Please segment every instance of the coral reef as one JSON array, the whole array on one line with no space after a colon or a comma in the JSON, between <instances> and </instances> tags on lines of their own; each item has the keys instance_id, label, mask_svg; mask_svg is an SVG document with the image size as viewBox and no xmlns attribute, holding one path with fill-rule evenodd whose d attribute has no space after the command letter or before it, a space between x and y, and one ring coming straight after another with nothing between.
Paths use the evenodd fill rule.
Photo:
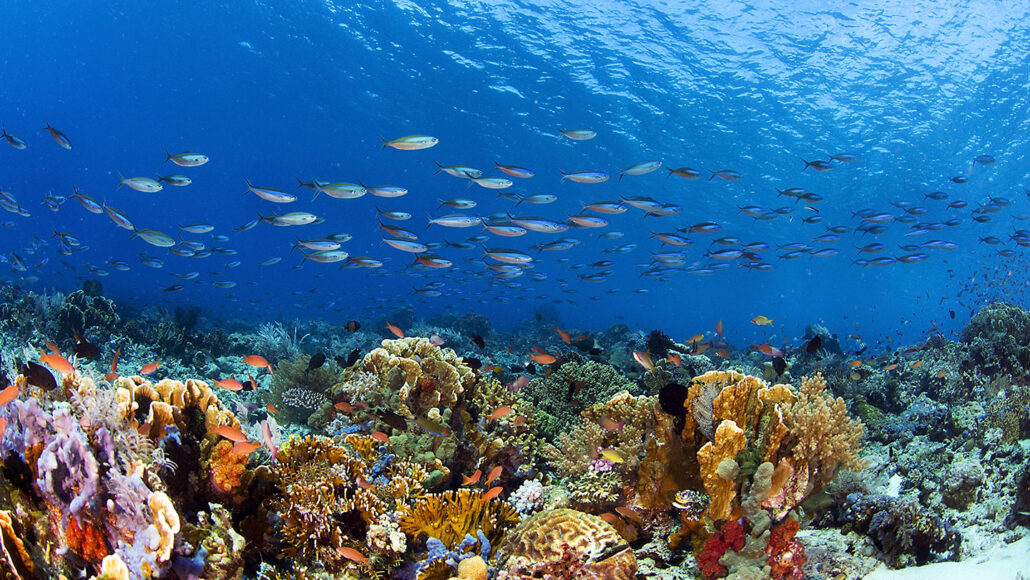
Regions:
<instances>
[{"instance_id":1,"label":"coral reef","mask_svg":"<svg viewBox=\"0 0 1030 580\"><path fill-rule=\"evenodd\" d=\"M601 578L611 580L630 580L636 577L637 563L633 552L614 528L598 517L569 509L560 508L540 512L526 519L511 532L497 549L498 579L552 578Z\"/></svg>"},{"instance_id":2,"label":"coral reef","mask_svg":"<svg viewBox=\"0 0 1030 580\"><path fill-rule=\"evenodd\" d=\"M298 354L288 360L280 361L272 375L271 387L265 402L270 403L279 411L280 420L284 422L305 425L313 415L329 403L331 388L342 380L342 371L334 361L328 361L318 368L308 370L312 355Z\"/></svg>"},{"instance_id":3,"label":"coral reef","mask_svg":"<svg viewBox=\"0 0 1030 580\"><path fill-rule=\"evenodd\" d=\"M606 401L621 391L637 392L635 386L618 372L614 366L595 361L581 362L570 360L553 369L549 376L534 378L522 389L521 394L536 406L538 413L539 430L545 439L552 440L579 420L580 412L591 405Z\"/></svg>"}]
</instances>

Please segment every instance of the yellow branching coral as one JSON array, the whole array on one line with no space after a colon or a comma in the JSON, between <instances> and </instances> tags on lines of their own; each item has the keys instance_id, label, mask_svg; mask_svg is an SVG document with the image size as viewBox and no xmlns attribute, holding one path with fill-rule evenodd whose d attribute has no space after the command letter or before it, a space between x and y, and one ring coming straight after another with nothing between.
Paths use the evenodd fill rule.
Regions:
<instances>
[{"instance_id":1,"label":"yellow branching coral","mask_svg":"<svg viewBox=\"0 0 1030 580\"><path fill-rule=\"evenodd\" d=\"M743 430L730 420L724 420L715 431L715 440L704 444L697 454L705 489L711 499L708 513L712 520L724 520L729 518L733 509L733 502L737 495L737 483L731 478L722 477L728 468L727 462L734 462L738 453L744 449L747 443Z\"/></svg>"},{"instance_id":2,"label":"yellow branching coral","mask_svg":"<svg viewBox=\"0 0 1030 580\"><path fill-rule=\"evenodd\" d=\"M455 491L448 491L428 495L415 501L409 513L405 514L400 521L400 528L414 540L422 534L438 539L450 548L457 546L464 538L466 534L476 535L477 531L482 531L492 545L496 545L507 529L519 521L519 515L508 503L497 499L483 501L483 492L477 490L462 489Z\"/></svg>"},{"instance_id":3,"label":"yellow branching coral","mask_svg":"<svg viewBox=\"0 0 1030 580\"><path fill-rule=\"evenodd\" d=\"M839 397L835 399L826 393L826 382L820 372L813 377L806 377L802 379L796 403L787 407L784 413L784 421L790 431L788 440L795 463L807 461L809 476L808 484L813 491L832 480L840 466L857 471L864 466L857 456L865 426L860 420L849 418L844 400Z\"/></svg>"}]
</instances>

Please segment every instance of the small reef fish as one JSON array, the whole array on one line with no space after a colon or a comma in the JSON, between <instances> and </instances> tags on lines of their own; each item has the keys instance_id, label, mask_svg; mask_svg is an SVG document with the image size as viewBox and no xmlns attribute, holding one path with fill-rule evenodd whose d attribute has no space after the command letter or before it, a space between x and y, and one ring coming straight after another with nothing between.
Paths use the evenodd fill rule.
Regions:
<instances>
[{"instance_id":1,"label":"small reef fish","mask_svg":"<svg viewBox=\"0 0 1030 580\"><path fill-rule=\"evenodd\" d=\"M514 165L505 165L495 162L496 168L513 177L526 179L527 178L531 178L535 176L535 172L526 168L521 167Z\"/></svg>"},{"instance_id":2,"label":"small reef fish","mask_svg":"<svg viewBox=\"0 0 1030 580\"><path fill-rule=\"evenodd\" d=\"M405 336L404 332L398 327L387 322L385 326L386 329L395 336L400 339L404 338Z\"/></svg>"},{"instance_id":3,"label":"small reef fish","mask_svg":"<svg viewBox=\"0 0 1030 580\"><path fill-rule=\"evenodd\" d=\"M655 365L649 352L643 351L633 351L633 359L647 371L655 371Z\"/></svg>"},{"instance_id":4,"label":"small reef fish","mask_svg":"<svg viewBox=\"0 0 1030 580\"><path fill-rule=\"evenodd\" d=\"M5 406L15 399L20 394L20 388L17 384L12 384L0 391L0 406Z\"/></svg>"},{"instance_id":5,"label":"small reef fish","mask_svg":"<svg viewBox=\"0 0 1030 580\"><path fill-rule=\"evenodd\" d=\"M455 177L464 178L477 178L482 176L483 172L478 169L466 166L456 165L445 166L434 161L438 168L434 173L434 175L439 173L442 171Z\"/></svg>"},{"instance_id":6,"label":"small reef fish","mask_svg":"<svg viewBox=\"0 0 1030 580\"><path fill-rule=\"evenodd\" d=\"M240 456L246 456L252 453L262 446L261 444L248 441L240 441L235 443L232 449L233 453Z\"/></svg>"},{"instance_id":7,"label":"small reef fish","mask_svg":"<svg viewBox=\"0 0 1030 580\"><path fill-rule=\"evenodd\" d=\"M620 172L619 180L620 182L625 175L642 175L653 172L662 166L662 162L659 160L654 160L650 161L645 161L634 164Z\"/></svg>"},{"instance_id":8,"label":"small reef fish","mask_svg":"<svg viewBox=\"0 0 1030 580\"><path fill-rule=\"evenodd\" d=\"M565 331L558 327L555 327L554 331L555 330L563 342L570 345L572 344L572 340L570 335Z\"/></svg>"},{"instance_id":9,"label":"small reef fish","mask_svg":"<svg viewBox=\"0 0 1030 580\"><path fill-rule=\"evenodd\" d=\"M606 448L608 449L603 449L600 453L601 458L609 461L613 463L621 463L625 462L625 458L617 451L611 448Z\"/></svg>"},{"instance_id":10,"label":"small reef fish","mask_svg":"<svg viewBox=\"0 0 1030 580\"><path fill-rule=\"evenodd\" d=\"M159 368L162 363L159 361L155 361L145 365L140 369L139 374L145 376L153 373Z\"/></svg>"},{"instance_id":11,"label":"small reef fish","mask_svg":"<svg viewBox=\"0 0 1030 580\"><path fill-rule=\"evenodd\" d=\"M209 159L206 155L188 151L173 155L166 150L166 157L165 162L171 161L175 164L184 167L196 167L208 163Z\"/></svg>"},{"instance_id":12,"label":"small reef fish","mask_svg":"<svg viewBox=\"0 0 1030 580\"><path fill-rule=\"evenodd\" d=\"M212 433L234 442L243 442L247 440L246 436L239 428L223 425L215 428Z\"/></svg>"},{"instance_id":13,"label":"small reef fish","mask_svg":"<svg viewBox=\"0 0 1030 580\"><path fill-rule=\"evenodd\" d=\"M501 406L496 409L488 416L487 420L492 421L497 420L506 416L512 412L513 408L510 406Z\"/></svg>"},{"instance_id":14,"label":"small reef fish","mask_svg":"<svg viewBox=\"0 0 1030 580\"><path fill-rule=\"evenodd\" d=\"M751 323L757 326L773 326L773 321L774 320L762 315L753 317L750 321Z\"/></svg>"},{"instance_id":15,"label":"small reef fish","mask_svg":"<svg viewBox=\"0 0 1030 580\"><path fill-rule=\"evenodd\" d=\"M276 407L272 403L268 403L266 406L266 411L271 414L276 415L280 414Z\"/></svg>"},{"instance_id":16,"label":"small reef fish","mask_svg":"<svg viewBox=\"0 0 1030 580\"><path fill-rule=\"evenodd\" d=\"M550 354L544 353L535 353L530 355L531 360L537 364L548 365L552 365L557 361L556 357Z\"/></svg>"},{"instance_id":17,"label":"small reef fish","mask_svg":"<svg viewBox=\"0 0 1030 580\"><path fill-rule=\"evenodd\" d=\"M270 363L263 357L259 355L249 355L244 358L244 361L247 365L259 368L266 368L270 374L273 373L273 369Z\"/></svg>"},{"instance_id":18,"label":"small reef fish","mask_svg":"<svg viewBox=\"0 0 1030 580\"><path fill-rule=\"evenodd\" d=\"M44 129L48 131L53 140L61 147L67 150L73 149L70 141L62 132L46 123Z\"/></svg>"},{"instance_id":19,"label":"small reef fish","mask_svg":"<svg viewBox=\"0 0 1030 580\"><path fill-rule=\"evenodd\" d=\"M265 200L275 203L290 203L298 200L297 196L287 192L278 189L254 186L246 177L245 181L248 188L246 193L252 193Z\"/></svg>"},{"instance_id":20,"label":"small reef fish","mask_svg":"<svg viewBox=\"0 0 1030 580\"><path fill-rule=\"evenodd\" d=\"M625 420L617 422L611 418L607 416L602 416L599 420L599 424L603 430L608 431L621 431L626 422Z\"/></svg>"},{"instance_id":21,"label":"small reef fish","mask_svg":"<svg viewBox=\"0 0 1030 580\"><path fill-rule=\"evenodd\" d=\"M607 172L584 170L570 172L560 171L562 176L561 181L569 180L577 183L590 184L595 184L607 181L611 177Z\"/></svg>"},{"instance_id":22,"label":"small reef fish","mask_svg":"<svg viewBox=\"0 0 1030 580\"><path fill-rule=\"evenodd\" d=\"M173 186L180 187L184 187L192 184L192 179L187 176L181 175L168 175L166 176L156 175L158 183L164 183Z\"/></svg>"},{"instance_id":23,"label":"small reef fish","mask_svg":"<svg viewBox=\"0 0 1030 580\"><path fill-rule=\"evenodd\" d=\"M341 546L336 549L342 557L360 564L369 564L368 558L355 549L349 547Z\"/></svg>"},{"instance_id":24,"label":"small reef fish","mask_svg":"<svg viewBox=\"0 0 1030 580\"><path fill-rule=\"evenodd\" d=\"M559 130L559 135L577 141L583 141L595 138L597 135L596 131L583 129L576 129L574 130Z\"/></svg>"},{"instance_id":25,"label":"small reef fish","mask_svg":"<svg viewBox=\"0 0 1030 580\"><path fill-rule=\"evenodd\" d=\"M498 486L490 489L481 496L482 501L489 501L493 499L498 497L503 490L503 487Z\"/></svg>"},{"instance_id":26,"label":"small reef fish","mask_svg":"<svg viewBox=\"0 0 1030 580\"><path fill-rule=\"evenodd\" d=\"M420 426L427 432L432 435L440 437L447 437L451 435L451 429L445 424L439 421L436 421L427 417L420 417L416 419L416 423Z\"/></svg>"},{"instance_id":27,"label":"small reef fish","mask_svg":"<svg viewBox=\"0 0 1030 580\"><path fill-rule=\"evenodd\" d=\"M57 353L45 354L41 354L39 361L44 363L62 374L69 374L74 372L74 366L64 357Z\"/></svg>"},{"instance_id":28,"label":"small reef fish","mask_svg":"<svg viewBox=\"0 0 1030 580\"><path fill-rule=\"evenodd\" d=\"M479 482L483 472L479 469L477 469L472 476L463 475L461 486L465 486L474 485Z\"/></svg>"},{"instance_id":29,"label":"small reef fish","mask_svg":"<svg viewBox=\"0 0 1030 580\"><path fill-rule=\"evenodd\" d=\"M19 137L7 133L5 127L0 126L0 138L4 139L7 143L16 149L23 150L27 148L27 143Z\"/></svg>"},{"instance_id":30,"label":"small reef fish","mask_svg":"<svg viewBox=\"0 0 1030 580\"><path fill-rule=\"evenodd\" d=\"M155 193L163 189L163 185L154 179L142 177L125 178L119 174L119 184L117 189L124 185L136 191L147 193Z\"/></svg>"},{"instance_id":31,"label":"small reef fish","mask_svg":"<svg viewBox=\"0 0 1030 580\"><path fill-rule=\"evenodd\" d=\"M502 474L503 470L503 466L499 465L491 469L484 483L489 486L493 482Z\"/></svg>"},{"instance_id":32,"label":"small reef fish","mask_svg":"<svg viewBox=\"0 0 1030 580\"><path fill-rule=\"evenodd\" d=\"M395 149L408 151L415 150L421 150L433 147L438 144L439 140L438 138L426 135L410 135L388 140L380 136L382 143L381 150L390 147Z\"/></svg>"},{"instance_id":33,"label":"small reef fish","mask_svg":"<svg viewBox=\"0 0 1030 580\"><path fill-rule=\"evenodd\" d=\"M383 443L390 443L389 437L386 433L379 431L369 434L372 438Z\"/></svg>"},{"instance_id":34,"label":"small reef fish","mask_svg":"<svg viewBox=\"0 0 1030 580\"><path fill-rule=\"evenodd\" d=\"M168 235L156 230L146 229L134 229L130 239L138 237L150 244L157 247L171 247L176 245L176 241Z\"/></svg>"},{"instance_id":35,"label":"small reef fish","mask_svg":"<svg viewBox=\"0 0 1030 580\"><path fill-rule=\"evenodd\" d=\"M218 380L215 384L220 388L235 392L243 390L243 385L237 380L233 376L228 379L224 379Z\"/></svg>"}]
</instances>

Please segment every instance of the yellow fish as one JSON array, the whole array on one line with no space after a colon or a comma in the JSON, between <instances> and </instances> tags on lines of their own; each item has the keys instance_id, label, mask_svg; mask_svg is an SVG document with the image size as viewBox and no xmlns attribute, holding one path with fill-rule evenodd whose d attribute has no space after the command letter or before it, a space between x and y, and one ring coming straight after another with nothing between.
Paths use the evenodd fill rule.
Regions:
<instances>
[{"instance_id":1,"label":"yellow fish","mask_svg":"<svg viewBox=\"0 0 1030 580\"><path fill-rule=\"evenodd\" d=\"M772 326L774 320L762 315L760 315L751 319L751 323L752 323L758 326Z\"/></svg>"},{"instance_id":2,"label":"yellow fish","mask_svg":"<svg viewBox=\"0 0 1030 580\"><path fill-rule=\"evenodd\" d=\"M600 454L603 459L610 461L613 463L623 463L625 460L623 456L618 452L611 448L601 450Z\"/></svg>"}]
</instances>

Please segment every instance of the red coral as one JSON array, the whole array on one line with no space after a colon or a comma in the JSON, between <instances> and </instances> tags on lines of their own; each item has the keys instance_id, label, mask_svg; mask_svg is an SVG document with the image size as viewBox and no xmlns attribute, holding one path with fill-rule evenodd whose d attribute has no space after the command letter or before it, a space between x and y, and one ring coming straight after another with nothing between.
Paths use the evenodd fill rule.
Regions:
<instances>
[{"instance_id":1,"label":"red coral","mask_svg":"<svg viewBox=\"0 0 1030 580\"><path fill-rule=\"evenodd\" d=\"M91 523L85 522L81 525L74 517L70 517L65 532L66 543L71 550L86 560L92 562L100 561L108 552L104 537Z\"/></svg>"},{"instance_id":2,"label":"red coral","mask_svg":"<svg viewBox=\"0 0 1030 580\"><path fill-rule=\"evenodd\" d=\"M703 577L707 580L725 577L729 570L718 561L728 549L739 550L745 545L745 535L743 526L738 520L730 520L724 524L720 531L706 541L703 549L697 558L698 563Z\"/></svg>"},{"instance_id":3,"label":"red coral","mask_svg":"<svg viewBox=\"0 0 1030 580\"><path fill-rule=\"evenodd\" d=\"M767 565L771 567L771 578L778 580L801 580L805 577L802 568L807 559L804 549L795 536L800 527L799 521L788 519L772 531L768 544L765 551L769 556L766 561Z\"/></svg>"}]
</instances>

